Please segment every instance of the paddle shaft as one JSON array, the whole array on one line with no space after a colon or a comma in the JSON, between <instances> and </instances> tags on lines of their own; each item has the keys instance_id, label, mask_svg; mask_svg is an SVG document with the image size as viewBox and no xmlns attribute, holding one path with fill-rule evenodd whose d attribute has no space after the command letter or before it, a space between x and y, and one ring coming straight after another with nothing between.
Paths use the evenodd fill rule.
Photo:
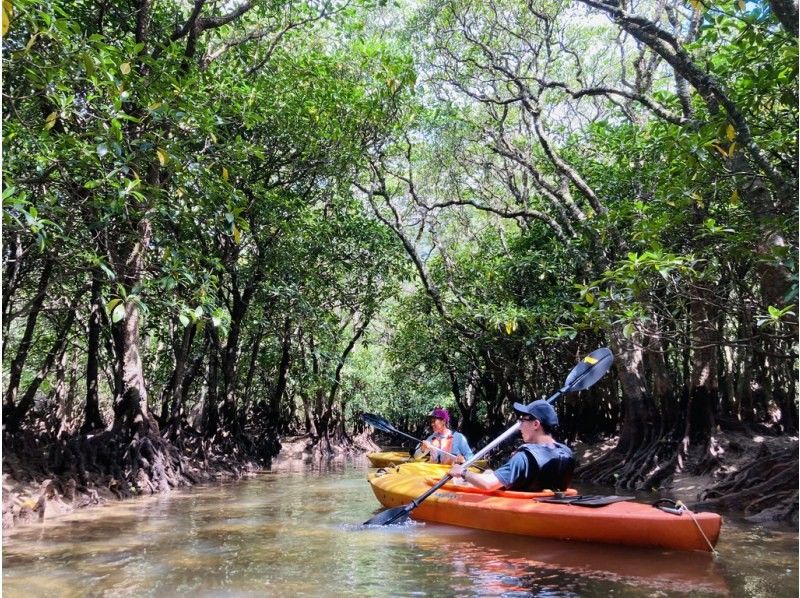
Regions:
<instances>
[{"instance_id":1,"label":"paddle shaft","mask_svg":"<svg viewBox=\"0 0 800 598\"><path fill-rule=\"evenodd\" d=\"M400 431L393 427L391 428L390 428L393 433L401 435L405 437L418 443L419 443L423 442L419 439L410 435ZM448 455L453 456L448 453L447 452ZM444 452L446 451L441 451Z\"/></svg>"}]
</instances>

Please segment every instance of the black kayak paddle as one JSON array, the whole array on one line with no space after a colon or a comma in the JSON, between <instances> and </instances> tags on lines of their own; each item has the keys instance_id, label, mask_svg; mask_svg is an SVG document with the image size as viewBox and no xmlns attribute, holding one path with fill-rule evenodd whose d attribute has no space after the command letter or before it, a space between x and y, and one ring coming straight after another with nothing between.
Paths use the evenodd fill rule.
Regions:
<instances>
[{"instance_id":1,"label":"black kayak paddle","mask_svg":"<svg viewBox=\"0 0 800 598\"><path fill-rule=\"evenodd\" d=\"M548 398L547 402L553 404L562 394L584 390L590 387L606 374L613 363L613 355L608 348L600 348L591 353L575 366L568 376L564 384L558 391ZM407 520L410 514L416 507L450 480L452 476L448 473L427 491L406 505L385 510L366 521L363 525L388 525L402 523ZM515 422L511 427L465 462L462 467L468 467L515 433L517 432L520 426L519 422Z\"/></svg>"}]
</instances>

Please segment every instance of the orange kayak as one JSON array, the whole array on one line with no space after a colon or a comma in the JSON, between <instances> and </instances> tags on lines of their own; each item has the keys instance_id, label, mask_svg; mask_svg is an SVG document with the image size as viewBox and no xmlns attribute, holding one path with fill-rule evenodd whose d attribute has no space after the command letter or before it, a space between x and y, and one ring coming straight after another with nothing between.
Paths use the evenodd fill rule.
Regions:
<instances>
[{"instance_id":1,"label":"orange kayak","mask_svg":"<svg viewBox=\"0 0 800 598\"><path fill-rule=\"evenodd\" d=\"M719 538L722 517L714 513L693 513L686 511L676 514L666 512L649 505L626 500L602 506L581 506L579 500L573 504L557 504L544 501L555 498L552 492L537 493L497 490L488 492L453 481L443 486L410 513L413 519L479 529L545 538L692 551L711 551ZM370 473L368 480L376 497L383 506L388 508L403 506L430 489L446 471L439 472L431 469L430 464L409 463L383 472ZM573 489L566 496L577 494Z\"/></svg>"}]
</instances>

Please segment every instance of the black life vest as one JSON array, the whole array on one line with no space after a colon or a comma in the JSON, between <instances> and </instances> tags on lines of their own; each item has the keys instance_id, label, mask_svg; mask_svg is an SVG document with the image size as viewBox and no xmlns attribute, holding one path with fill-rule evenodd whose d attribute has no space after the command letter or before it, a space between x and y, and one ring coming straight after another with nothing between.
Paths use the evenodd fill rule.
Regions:
<instances>
[{"instance_id":1,"label":"black life vest","mask_svg":"<svg viewBox=\"0 0 800 598\"><path fill-rule=\"evenodd\" d=\"M524 444L520 448L532 462L530 470L539 471L531 480L526 482L524 488L515 485L515 489L527 491L540 491L545 490L562 491L568 489L572 479L575 461L572 451L565 445L558 442L553 445L531 444Z\"/></svg>"}]
</instances>

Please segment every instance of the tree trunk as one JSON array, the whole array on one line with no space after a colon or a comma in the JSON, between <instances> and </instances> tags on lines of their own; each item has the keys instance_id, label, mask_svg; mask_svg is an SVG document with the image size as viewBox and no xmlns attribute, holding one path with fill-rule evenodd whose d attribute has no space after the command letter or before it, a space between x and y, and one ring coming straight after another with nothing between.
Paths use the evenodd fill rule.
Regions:
<instances>
[{"instance_id":1,"label":"tree trunk","mask_svg":"<svg viewBox=\"0 0 800 598\"><path fill-rule=\"evenodd\" d=\"M24 253L20 235L15 234L12 241L7 247L7 252L2 252L8 256L4 261L4 270L2 284L2 324L3 338L8 340L10 327L13 318L11 316L12 297L18 286L21 278L22 262ZM5 357L5 350L7 343L3 341L3 357Z\"/></svg>"},{"instance_id":2,"label":"tree trunk","mask_svg":"<svg viewBox=\"0 0 800 598\"><path fill-rule=\"evenodd\" d=\"M313 336L309 336L309 352L312 369L314 384L311 420L314 422L315 437L318 439L326 435L327 431L327 419L325 412L324 392L320 387L321 369Z\"/></svg>"},{"instance_id":3,"label":"tree trunk","mask_svg":"<svg viewBox=\"0 0 800 598\"><path fill-rule=\"evenodd\" d=\"M99 356L103 306L101 293L102 287L101 274L99 270L94 270L92 276L90 314L88 325L86 373L86 399L84 411L84 421L80 430L83 435L92 431L101 429L105 427L99 408Z\"/></svg>"},{"instance_id":4,"label":"tree trunk","mask_svg":"<svg viewBox=\"0 0 800 598\"><path fill-rule=\"evenodd\" d=\"M53 392L53 401L56 406L56 438L63 440L73 432L73 410L76 393L80 363L80 349L76 345L73 349L68 381L66 370L68 358L68 352L64 351L58 361L56 368L56 382Z\"/></svg>"},{"instance_id":5,"label":"tree trunk","mask_svg":"<svg viewBox=\"0 0 800 598\"><path fill-rule=\"evenodd\" d=\"M623 401L623 419L617 451L623 454L632 454L651 438L657 425L657 414L647 382L644 353L638 343L624 337L620 331L614 330L611 334L611 347L616 356L615 365L622 389Z\"/></svg>"},{"instance_id":6,"label":"tree trunk","mask_svg":"<svg viewBox=\"0 0 800 598\"><path fill-rule=\"evenodd\" d=\"M239 417L239 425L240 429L244 429L244 427L250 406L250 400L252 383L258 364L258 359L260 354L262 341L264 333L262 325L258 327L250 351L250 360L245 380L243 391L243 402Z\"/></svg>"},{"instance_id":7,"label":"tree trunk","mask_svg":"<svg viewBox=\"0 0 800 598\"><path fill-rule=\"evenodd\" d=\"M308 393L301 390L300 393L301 400L303 407L303 414L305 429L312 438L318 438L319 434L316 425L316 419L313 415L313 408Z\"/></svg>"},{"instance_id":8,"label":"tree trunk","mask_svg":"<svg viewBox=\"0 0 800 598\"><path fill-rule=\"evenodd\" d=\"M67 315L60 328L56 331L54 343L36 374L20 400L18 405L4 410L4 424L7 430L12 433L18 430L20 425L30 409L34 404L36 394L42 382L48 375L52 367L66 350L70 331L75 320L77 311L77 305L86 288L82 287L76 293L71 303L67 307Z\"/></svg>"},{"instance_id":9,"label":"tree trunk","mask_svg":"<svg viewBox=\"0 0 800 598\"><path fill-rule=\"evenodd\" d=\"M113 430L118 431L124 430L132 435L137 433L142 436L158 430L158 424L149 411L147 399L148 398L141 357L140 322L141 313L137 301L126 299L124 303L124 318L111 326L115 353L117 374L121 383L120 392L114 398L114 415ZM145 256L152 237L152 226L148 219L144 218L137 223L135 237L128 242L123 239L113 250L115 257L113 261L127 294L131 295L141 282L145 267Z\"/></svg>"},{"instance_id":10,"label":"tree trunk","mask_svg":"<svg viewBox=\"0 0 800 598\"><path fill-rule=\"evenodd\" d=\"M729 417L734 416L738 408L738 404L736 394L736 379L737 367L742 361L739 357L740 353L735 347L724 347L721 352L723 377L721 386L722 388L721 396L723 402L721 412L724 416Z\"/></svg>"},{"instance_id":11,"label":"tree trunk","mask_svg":"<svg viewBox=\"0 0 800 598\"><path fill-rule=\"evenodd\" d=\"M785 30L796 38L798 35L798 8L796 0L770 0L769 4L773 13L782 25Z\"/></svg>"},{"instance_id":12,"label":"tree trunk","mask_svg":"<svg viewBox=\"0 0 800 598\"><path fill-rule=\"evenodd\" d=\"M78 393L77 391L80 380L81 364L81 353L80 348L76 346L73 351L72 365L70 369L69 380L69 384L66 391L67 395L65 401L65 410L69 417L71 417L74 409L74 401ZM71 421L67 421L67 429L64 431L71 434L74 430Z\"/></svg>"},{"instance_id":13,"label":"tree trunk","mask_svg":"<svg viewBox=\"0 0 800 598\"><path fill-rule=\"evenodd\" d=\"M647 342L647 348L645 352L645 363L649 372L652 383L652 394L655 408L661 413L661 431L669 429L676 423L674 417L676 410L673 405L677 402L674 382L666 358L666 347L663 340L659 321L654 321L646 328Z\"/></svg>"},{"instance_id":14,"label":"tree trunk","mask_svg":"<svg viewBox=\"0 0 800 598\"><path fill-rule=\"evenodd\" d=\"M168 421L170 425L174 425L178 423L183 416L185 383L189 353L192 344L196 333L196 324L191 324L183 329L181 337L181 343L174 348L175 354L175 370L174 368L171 390L171 396ZM180 425L175 428L179 429Z\"/></svg>"},{"instance_id":15,"label":"tree trunk","mask_svg":"<svg viewBox=\"0 0 800 598\"><path fill-rule=\"evenodd\" d=\"M231 321L224 350L222 354L222 373L223 389L221 417L221 423L226 429L235 430L238 425L236 414L236 391L238 376L239 343L244 317L248 307L241 301L236 292L231 313Z\"/></svg>"},{"instance_id":16,"label":"tree trunk","mask_svg":"<svg viewBox=\"0 0 800 598\"><path fill-rule=\"evenodd\" d=\"M365 331L371 320L371 314L365 314L339 359L335 371L333 380L328 395L323 418L327 433L331 428L330 424L335 408L335 404L337 393L341 383L341 373L347 359L352 350Z\"/></svg>"},{"instance_id":17,"label":"tree trunk","mask_svg":"<svg viewBox=\"0 0 800 598\"><path fill-rule=\"evenodd\" d=\"M31 347L33 343L33 335L38 317L41 312L54 263L52 257L48 256L45 260L44 264L31 305L24 332L17 350L17 354L11 364L8 377L7 388L4 399L3 420L15 410L17 396L23 370Z\"/></svg>"},{"instance_id":18,"label":"tree trunk","mask_svg":"<svg viewBox=\"0 0 800 598\"><path fill-rule=\"evenodd\" d=\"M720 336L717 324L719 320L717 309L712 305L713 295L711 288L700 287L698 296L692 299L689 306L692 331L692 343L688 414L688 438L690 442L703 443L709 439L715 428L715 411L719 393L718 356Z\"/></svg>"},{"instance_id":19,"label":"tree trunk","mask_svg":"<svg viewBox=\"0 0 800 598\"><path fill-rule=\"evenodd\" d=\"M208 335L205 335L204 343L199 353L195 356L186 372L181 387L180 395L181 399L181 409L172 413L172 424L177 424L179 419L183 419L183 406L189 394L192 385L197 377L203 366L206 355L210 354L211 341ZM174 402L172 406L174 410L178 405Z\"/></svg>"},{"instance_id":20,"label":"tree trunk","mask_svg":"<svg viewBox=\"0 0 800 598\"><path fill-rule=\"evenodd\" d=\"M218 396L219 385L218 374L219 369L217 351L209 351L209 358L207 384L207 389L203 403L203 432L206 437L211 437L215 435L219 429L219 419Z\"/></svg>"},{"instance_id":21,"label":"tree trunk","mask_svg":"<svg viewBox=\"0 0 800 598\"><path fill-rule=\"evenodd\" d=\"M139 320L140 314L138 306L130 302L125 308L125 319L114 326L113 334L116 351L118 358L117 367L122 383L122 392L114 400L114 429L118 431L124 428L133 433L147 434L158 430L157 423L150 413L147 404L147 393L140 354Z\"/></svg>"},{"instance_id":22,"label":"tree trunk","mask_svg":"<svg viewBox=\"0 0 800 598\"><path fill-rule=\"evenodd\" d=\"M278 374L275 386L270 399L270 416L277 420L280 409L280 402L285 392L288 378L288 373L291 361L291 319L287 316L284 321L281 360L279 365Z\"/></svg>"}]
</instances>

